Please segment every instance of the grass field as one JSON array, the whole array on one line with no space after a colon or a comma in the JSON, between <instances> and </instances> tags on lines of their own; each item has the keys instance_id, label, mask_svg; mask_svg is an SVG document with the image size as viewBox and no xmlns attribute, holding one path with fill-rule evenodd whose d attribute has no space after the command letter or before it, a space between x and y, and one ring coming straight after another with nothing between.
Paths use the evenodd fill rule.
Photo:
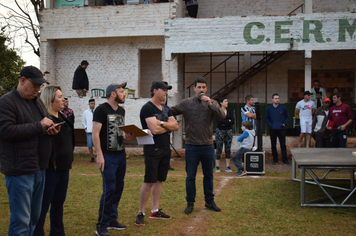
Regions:
<instances>
[{"instance_id":1,"label":"grass field","mask_svg":"<svg viewBox=\"0 0 356 236\"><path fill-rule=\"evenodd\" d=\"M222 211L218 212L207 211L204 207L204 200L202 185L203 178L200 169L197 178L197 197L193 213L189 215L183 214L186 206L185 195L185 182L184 159L176 159L172 164L176 171L170 171L167 180L163 185L160 206L164 212L172 216L172 220L151 220L146 217L145 227L135 227L134 222L138 210L139 198L139 190L143 181L144 165L143 156L129 156L127 164L127 172L125 182L125 187L119 207L119 222L127 225L127 229L123 231L110 231L110 235L355 235L356 223L356 209L308 208L300 208L300 183L292 181L290 173L278 172L268 172L263 176L255 178L248 176L237 178L234 173L214 173L214 180L215 201ZM97 221L99 201L102 187L100 174L95 163L89 163L89 155L76 155L70 175L69 187L64 212L64 222L67 235L95 235L95 225ZM0 175L0 236L7 235L10 214L6 189L4 181L4 175ZM307 186L307 199L317 196L325 196L314 186ZM48 217L45 227L46 236L49 231ZM337 172L337 176L345 176L349 173ZM150 203L146 208L146 212L150 212ZM356 202L355 196L350 200Z\"/></svg>"}]
</instances>

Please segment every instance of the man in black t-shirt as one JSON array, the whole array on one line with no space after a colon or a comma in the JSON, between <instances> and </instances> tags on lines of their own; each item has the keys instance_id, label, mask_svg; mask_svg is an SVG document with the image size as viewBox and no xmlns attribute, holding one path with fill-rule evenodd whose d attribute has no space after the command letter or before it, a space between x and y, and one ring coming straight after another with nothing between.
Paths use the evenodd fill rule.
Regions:
<instances>
[{"instance_id":1,"label":"man in black t-shirt","mask_svg":"<svg viewBox=\"0 0 356 236\"><path fill-rule=\"evenodd\" d=\"M129 140L132 138L132 134L125 133L117 127L124 125L125 117L125 110L118 105L125 102L125 97L126 95L123 88L126 86L126 82L121 84L111 84L106 88L107 101L96 108L93 118L93 125L92 136L93 142L97 155L97 163L103 178L103 191L100 202L98 222L96 226L97 229L96 234L99 236L109 236L108 229L124 230L127 227L117 221L118 214L117 209L124 187L124 180L126 169L126 155L123 143L125 139Z\"/></svg>"},{"instance_id":2,"label":"man in black t-shirt","mask_svg":"<svg viewBox=\"0 0 356 236\"><path fill-rule=\"evenodd\" d=\"M139 212L136 218L135 225L140 226L144 226L145 207L152 189L152 208L149 218L158 219L170 219L170 216L162 212L159 208L159 201L162 188L162 182L165 181L167 176L171 154L169 136L168 131L173 131L178 130L179 126L168 106L161 104L166 100L166 96L168 92L172 87L162 81L158 81L152 83L151 90L151 95L152 99L143 106L140 113L140 118L143 129L149 129L152 134L153 134L154 144L150 145L144 145L145 169L145 173L144 182L141 188L140 193Z\"/></svg>"}]
</instances>

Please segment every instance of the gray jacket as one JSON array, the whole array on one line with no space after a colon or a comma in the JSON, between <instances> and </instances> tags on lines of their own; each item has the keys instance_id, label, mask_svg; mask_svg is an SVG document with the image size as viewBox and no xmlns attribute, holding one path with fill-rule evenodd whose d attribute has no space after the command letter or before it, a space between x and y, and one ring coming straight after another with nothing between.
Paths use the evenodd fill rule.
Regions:
<instances>
[{"instance_id":1,"label":"gray jacket","mask_svg":"<svg viewBox=\"0 0 356 236\"><path fill-rule=\"evenodd\" d=\"M224 111L220 108L219 104L215 100L211 99L212 105L208 106L206 103L203 107L201 100L195 96L183 100L175 106L171 107L173 115L178 115L182 114L184 118L185 124L185 143L192 145L213 145L213 121L214 115L219 119L225 119L225 115Z\"/></svg>"}]
</instances>

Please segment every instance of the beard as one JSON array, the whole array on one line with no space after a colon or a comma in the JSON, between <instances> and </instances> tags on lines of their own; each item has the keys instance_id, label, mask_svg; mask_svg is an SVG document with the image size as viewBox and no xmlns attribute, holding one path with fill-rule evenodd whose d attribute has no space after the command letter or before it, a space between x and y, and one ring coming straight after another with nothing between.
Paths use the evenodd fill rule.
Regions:
<instances>
[{"instance_id":1,"label":"beard","mask_svg":"<svg viewBox=\"0 0 356 236\"><path fill-rule=\"evenodd\" d=\"M117 95L115 98L115 101L120 104L120 103L124 103L125 101L125 97L122 99L121 100L118 94Z\"/></svg>"}]
</instances>

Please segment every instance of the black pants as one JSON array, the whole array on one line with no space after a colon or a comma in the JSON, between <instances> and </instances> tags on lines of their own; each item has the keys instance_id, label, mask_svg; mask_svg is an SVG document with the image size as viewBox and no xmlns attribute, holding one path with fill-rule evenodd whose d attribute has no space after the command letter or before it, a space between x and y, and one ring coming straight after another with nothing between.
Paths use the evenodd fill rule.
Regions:
<instances>
[{"instance_id":1,"label":"black pants","mask_svg":"<svg viewBox=\"0 0 356 236\"><path fill-rule=\"evenodd\" d=\"M316 135L315 136L315 147L318 148L327 148L331 147L330 137L328 138L324 138L320 136Z\"/></svg>"},{"instance_id":2,"label":"black pants","mask_svg":"<svg viewBox=\"0 0 356 236\"><path fill-rule=\"evenodd\" d=\"M191 17L197 18L198 9L198 5L191 5L186 7L189 15Z\"/></svg>"},{"instance_id":3,"label":"black pants","mask_svg":"<svg viewBox=\"0 0 356 236\"><path fill-rule=\"evenodd\" d=\"M342 131L338 131L334 130L332 132L332 139L331 146L334 147L346 148L347 146L347 130Z\"/></svg>"},{"instance_id":4,"label":"black pants","mask_svg":"<svg viewBox=\"0 0 356 236\"><path fill-rule=\"evenodd\" d=\"M286 144L286 138L285 131L284 129L280 130L276 130L270 129L271 147L272 151L273 159L274 162L278 162L278 154L276 145L277 141L277 137L278 137L280 144L282 155L282 160L283 162L287 162L288 161L287 157Z\"/></svg>"}]
</instances>

